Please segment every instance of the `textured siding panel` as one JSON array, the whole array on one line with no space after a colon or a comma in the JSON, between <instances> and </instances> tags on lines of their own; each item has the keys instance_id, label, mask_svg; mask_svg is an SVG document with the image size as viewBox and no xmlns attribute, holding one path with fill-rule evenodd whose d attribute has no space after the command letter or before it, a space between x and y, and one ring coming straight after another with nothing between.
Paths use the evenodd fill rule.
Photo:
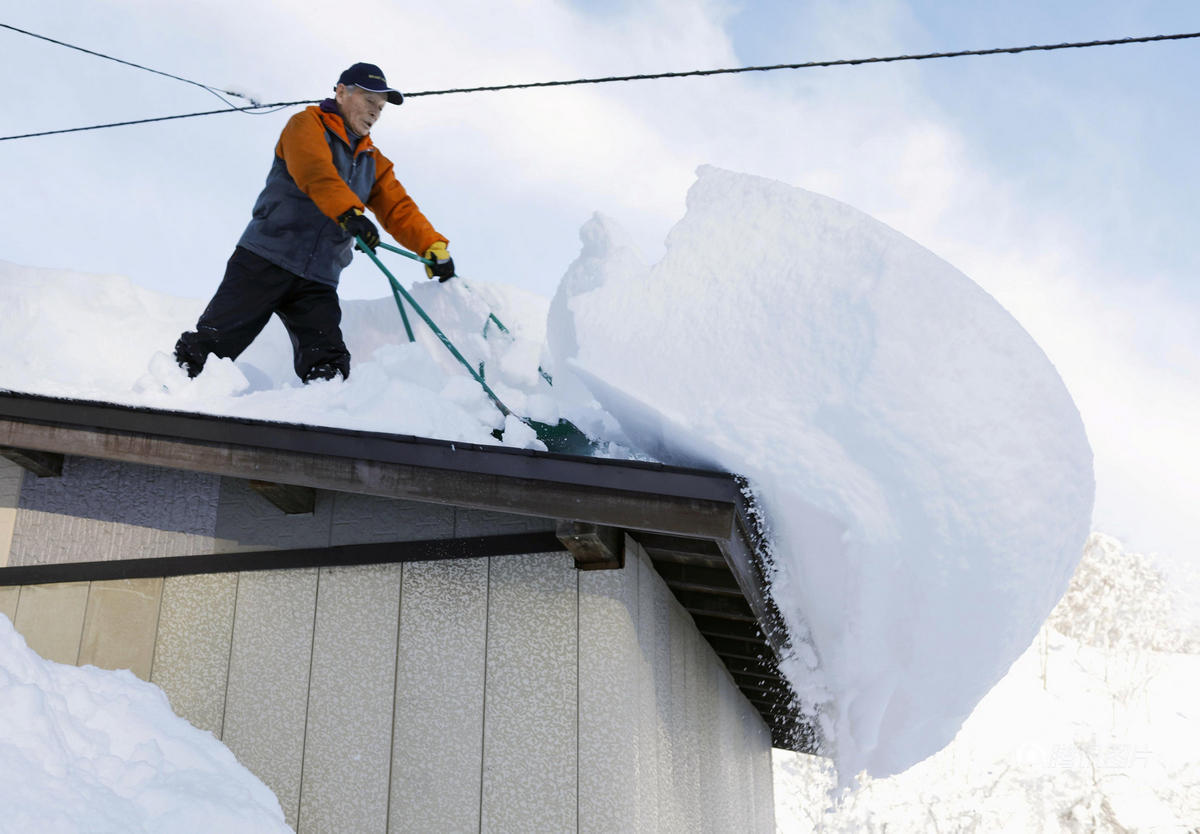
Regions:
<instances>
[{"instance_id":1,"label":"textured siding panel","mask_svg":"<svg viewBox=\"0 0 1200 834\"><path fill-rule=\"evenodd\" d=\"M405 564L403 578L395 709L394 750L389 832L477 832L480 827L480 807L489 559L471 559L449 562Z\"/></svg>"},{"instance_id":2,"label":"textured siding panel","mask_svg":"<svg viewBox=\"0 0 1200 834\"><path fill-rule=\"evenodd\" d=\"M322 832L385 832L387 828L389 779L396 663L396 645L401 583L401 565L383 565L354 568L322 568L318 589L298 831L302 834Z\"/></svg>"},{"instance_id":3,"label":"textured siding panel","mask_svg":"<svg viewBox=\"0 0 1200 834\"><path fill-rule=\"evenodd\" d=\"M107 669L127 669L144 680L150 680L163 582L161 578L99 581L92 582L85 616L78 661L80 665L88 664Z\"/></svg>"},{"instance_id":4,"label":"textured siding panel","mask_svg":"<svg viewBox=\"0 0 1200 834\"><path fill-rule=\"evenodd\" d=\"M654 800L657 813L657 830L663 832L685 831L671 798L677 788L675 779L676 771L675 740L672 735L672 717L680 705L676 704L672 688L671 649L672 645L671 624L672 606L677 604L671 592L652 566L643 551L641 559L644 573L643 584L651 588L651 593L643 597L651 606L650 613L643 605L641 618L644 623L648 616L652 618L655 638L653 644L653 692L654 704L653 727L655 733L657 790Z\"/></svg>"},{"instance_id":5,"label":"textured siding panel","mask_svg":"<svg viewBox=\"0 0 1200 834\"><path fill-rule=\"evenodd\" d=\"M105 561L135 558L179 556L207 553L213 551L213 539L209 536L184 533L37 510L19 509L16 516L10 554L10 565L61 564L88 561Z\"/></svg>"},{"instance_id":6,"label":"textured siding panel","mask_svg":"<svg viewBox=\"0 0 1200 834\"><path fill-rule=\"evenodd\" d=\"M716 771L718 765L719 745L717 729L719 720L715 661L706 642L700 637L695 644L695 682L692 689L695 698L694 719L697 725L697 743L698 771L701 807L701 831L722 831L716 825L719 804L724 790Z\"/></svg>"},{"instance_id":7,"label":"textured siding panel","mask_svg":"<svg viewBox=\"0 0 1200 834\"><path fill-rule=\"evenodd\" d=\"M673 812L666 816L672 821L669 830L691 832L699 830L702 804L699 789L699 760L698 756L699 734L695 713L697 700L695 692L691 688L696 684L696 658L700 637L690 615L673 600L670 609L670 683L672 691L672 709L668 722L669 732L672 742L672 789L670 797Z\"/></svg>"},{"instance_id":8,"label":"textured siding panel","mask_svg":"<svg viewBox=\"0 0 1200 834\"><path fill-rule=\"evenodd\" d=\"M575 829L577 820L577 633L577 583L573 560L568 554L543 554L492 558L490 585L481 830L491 832L561 832Z\"/></svg>"},{"instance_id":9,"label":"textured siding panel","mask_svg":"<svg viewBox=\"0 0 1200 834\"><path fill-rule=\"evenodd\" d=\"M23 635L29 647L46 659L67 664L77 663L89 588L88 581L45 585L28 585L21 588L14 624L17 631Z\"/></svg>"},{"instance_id":10,"label":"textured siding panel","mask_svg":"<svg viewBox=\"0 0 1200 834\"><path fill-rule=\"evenodd\" d=\"M656 599L654 581L657 577L641 555L639 546L631 555L631 561L638 574L638 652L635 658L637 681L635 693L638 722L638 751L636 806L637 810L637 831L658 831L658 815L658 711L655 662L658 654L659 624L655 610Z\"/></svg>"},{"instance_id":11,"label":"textured siding panel","mask_svg":"<svg viewBox=\"0 0 1200 834\"><path fill-rule=\"evenodd\" d=\"M454 507L425 503L400 501L364 495L336 494L331 544L335 545L398 541L415 541L453 537Z\"/></svg>"},{"instance_id":12,"label":"textured siding panel","mask_svg":"<svg viewBox=\"0 0 1200 834\"><path fill-rule=\"evenodd\" d=\"M771 738L765 723L757 713L753 713L750 718L754 730L751 737L750 768L753 774L753 786L755 831L761 834L770 834L775 831L773 771Z\"/></svg>"},{"instance_id":13,"label":"textured siding panel","mask_svg":"<svg viewBox=\"0 0 1200 834\"><path fill-rule=\"evenodd\" d=\"M23 565L181 555L211 552L219 480L210 475L68 456L60 478L29 478L24 481L12 537L10 565Z\"/></svg>"},{"instance_id":14,"label":"textured siding panel","mask_svg":"<svg viewBox=\"0 0 1200 834\"><path fill-rule=\"evenodd\" d=\"M317 569L241 573L239 580L226 704L223 739L240 761L276 793L289 825L296 826L298 814L317 584Z\"/></svg>"},{"instance_id":15,"label":"textured siding panel","mask_svg":"<svg viewBox=\"0 0 1200 834\"><path fill-rule=\"evenodd\" d=\"M222 734L238 575L230 573L192 576L170 577L164 580L151 681L161 687L167 695L175 712L199 728L209 731L219 738Z\"/></svg>"},{"instance_id":16,"label":"textured siding panel","mask_svg":"<svg viewBox=\"0 0 1200 834\"><path fill-rule=\"evenodd\" d=\"M0 568L8 564L18 505L23 479L24 471L20 466L0 457Z\"/></svg>"},{"instance_id":17,"label":"textured siding panel","mask_svg":"<svg viewBox=\"0 0 1200 834\"><path fill-rule=\"evenodd\" d=\"M746 729L742 724L742 715L740 707L744 700L724 669L719 669L719 681L720 725L719 730L720 740L718 777L724 788L725 801L722 805L723 816L718 816L726 830L732 830L728 825L743 830L749 829L753 818L749 803L751 792L746 780Z\"/></svg>"},{"instance_id":18,"label":"textured siding panel","mask_svg":"<svg viewBox=\"0 0 1200 834\"><path fill-rule=\"evenodd\" d=\"M637 689L640 650L637 627L639 566L631 551L627 549L626 567L620 570L579 572L579 831L600 834L638 830L635 799L638 795L638 711L630 708Z\"/></svg>"},{"instance_id":19,"label":"textured siding panel","mask_svg":"<svg viewBox=\"0 0 1200 834\"><path fill-rule=\"evenodd\" d=\"M6 616L11 621L15 621L20 589L18 586L0 586L0 613Z\"/></svg>"},{"instance_id":20,"label":"textured siding panel","mask_svg":"<svg viewBox=\"0 0 1200 834\"><path fill-rule=\"evenodd\" d=\"M211 536L216 513L218 478L211 475L130 463L72 456L66 456L61 477L27 479L21 493L20 508L57 515L68 515L135 527L142 527L202 536Z\"/></svg>"},{"instance_id":21,"label":"textured siding panel","mask_svg":"<svg viewBox=\"0 0 1200 834\"><path fill-rule=\"evenodd\" d=\"M326 547L330 544L330 532L334 501L332 493L317 491L314 513L288 515L252 489L247 481L233 478L221 478L220 482L218 510L215 527L220 552L227 552L278 549Z\"/></svg>"}]
</instances>

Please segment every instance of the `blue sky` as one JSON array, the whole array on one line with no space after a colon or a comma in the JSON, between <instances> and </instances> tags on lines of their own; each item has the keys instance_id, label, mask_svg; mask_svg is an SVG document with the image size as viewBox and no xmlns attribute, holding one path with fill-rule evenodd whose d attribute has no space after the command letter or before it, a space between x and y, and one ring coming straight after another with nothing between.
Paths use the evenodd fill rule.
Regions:
<instances>
[{"instance_id":1,"label":"blue sky","mask_svg":"<svg viewBox=\"0 0 1200 834\"><path fill-rule=\"evenodd\" d=\"M1195 194L1200 140L1194 88L1200 73L1200 40L1054 52L466 96L416 98L386 113L373 134L423 209L447 235L463 275L522 286L549 297L578 249L578 229L597 210L624 224L650 261L658 258L698 165L707 163L773 178L844 200L914 238L970 275L1018 317L1060 369L1082 412L1098 461L1097 527L1142 550L1163 552L1180 568L1200 560L1196 523L1200 382ZM351 15L305 0L206 0L180 5L133 0L48 0L5 11L3 22L217 86L240 88L269 101L324 97L343 66L357 60L377 61L404 91L545 79L996 47L1200 31L1200 4L1193 2L919 2L860 0L798 3L630 2L409 3L362 0ZM26 264L125 276L151 289L201 299L211 294L262 182L285 114L232 115L0 143L5 198L0 209L0 259ZM221 104L202 90L0 30L0 65L11 86L0 135L216 108ZM361 262L343 278L346 298L378 297L387 291L369 263Z\"/></svg>"}]
</instances>

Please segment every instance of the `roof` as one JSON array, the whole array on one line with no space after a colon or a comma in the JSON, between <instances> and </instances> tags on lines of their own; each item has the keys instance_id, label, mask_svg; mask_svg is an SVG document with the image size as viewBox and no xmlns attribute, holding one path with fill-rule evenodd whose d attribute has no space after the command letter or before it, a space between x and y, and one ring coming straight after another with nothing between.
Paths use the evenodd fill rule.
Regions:
<instances>
[{"instance_id":1,"label":"roof","mask_svg":"<svg viewBox=\"0 0 1200 834\"><path fill-rule=\"evenodd\" d=\"M645 549L656 569L726 666L737 685L768 723L776 747L812 752L815 733L798 715L794 694L779 669L779 659L788 650L786 631L767 590L768 558L744 482L734 474L641 461L592 458L372 432L187 413L0 391L0 452L30 467L38 454L73 455L207 473L276 485L366 494L556 519L627 533ZM496 547L517 553L565 548L561 529L557 540L545 534L537 542L520 537L498 537L483 543L411 543L399 551L368 545L236 555L241 570L500 554ZM0 584L212 572L232 569L229 553L56 565L0 568Z\"/></svg>"}]
</instances>

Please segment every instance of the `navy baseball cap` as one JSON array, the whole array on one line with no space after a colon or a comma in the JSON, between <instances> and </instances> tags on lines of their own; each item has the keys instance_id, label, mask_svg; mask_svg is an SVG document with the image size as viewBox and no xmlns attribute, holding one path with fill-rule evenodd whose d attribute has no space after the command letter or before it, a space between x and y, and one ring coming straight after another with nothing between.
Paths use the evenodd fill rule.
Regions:
<instances>
[{"instance_id":1,"label":"navy baseball cap","mask_svg":"<svg viewBox=\"0 0 1200 834\"><path fill-rule=\"evenodd\" d=\"M337 83L357 87L371 92L386 93L388 102L397 105L403 104L403 96L399 91L389 87L382 71L378 66L368 63L360 62L352 65L341 74Z\"/></svg>"}]
</instances>

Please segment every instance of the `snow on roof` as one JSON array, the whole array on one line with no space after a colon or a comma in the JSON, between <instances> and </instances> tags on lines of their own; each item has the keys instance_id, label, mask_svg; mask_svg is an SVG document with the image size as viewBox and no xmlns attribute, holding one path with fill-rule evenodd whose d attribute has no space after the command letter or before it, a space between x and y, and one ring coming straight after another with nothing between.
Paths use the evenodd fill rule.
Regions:
<instances>
[{"instance_id":1,"label":"snow on roof","mask_svg":"<svg viewBox=\"0 0 1200 834\"><path fill-rule=\"evenodd\" d=\"M750 479L772 528L777 572L772 591L798 646L788 676L816 712L844 780L865 769L875 777L901 771L947 745L977 703L1027 647L1068 583L1089 531L1094 489L1091 453L1078 412L1053 365L1016 320L971 280L921 246L848 205L773 181L705 167L689 194L687 215L669 234L665 258L645 266L614 222L598 215L583 228L583 252L564 278L550 309L548 339L558 380L583 384L618 421L630 445L666 461L725 467Z\"/></svg>"},{"instance_id":2,"label":"snow on roof","mask_svg":"<svg viewBox=\"0 0 1200 834\"><path fill-rule=\"evenodd\" d=\"M583 249L551 302L503 286L428 283L418 269L412 293L515 412L549 423L565 416L603 443L598 453L725 469L748 477L766 514L777 573L771 592L791 626L795 655L786 663L789 676L824 731L842 775L897 773L946 745L977 703L1026 647L1066 586L1087 535L1093 496L1091 455L1078 413L1051 363L1015 320L968 278L917 244L846 205L772 181L703 167L662 262L646 267L613 222L598 216L582 229ZM345 302L343 327L354 361L350 380L301 385L293 376L287 336L275 321L238 361L212 360L201 377L189 382L167 356L181 330L192 327L205 301L169 298L133 286L128 280L0 264L0 388L71 398L479 443L496 443L492 431L506 424L477 385L422 326L409 345L391 299ZM509 421L504 443L537 449L538 441ZM512 334L488 326L489 312L503 320Z\"/></svg>"}]
</instances>

